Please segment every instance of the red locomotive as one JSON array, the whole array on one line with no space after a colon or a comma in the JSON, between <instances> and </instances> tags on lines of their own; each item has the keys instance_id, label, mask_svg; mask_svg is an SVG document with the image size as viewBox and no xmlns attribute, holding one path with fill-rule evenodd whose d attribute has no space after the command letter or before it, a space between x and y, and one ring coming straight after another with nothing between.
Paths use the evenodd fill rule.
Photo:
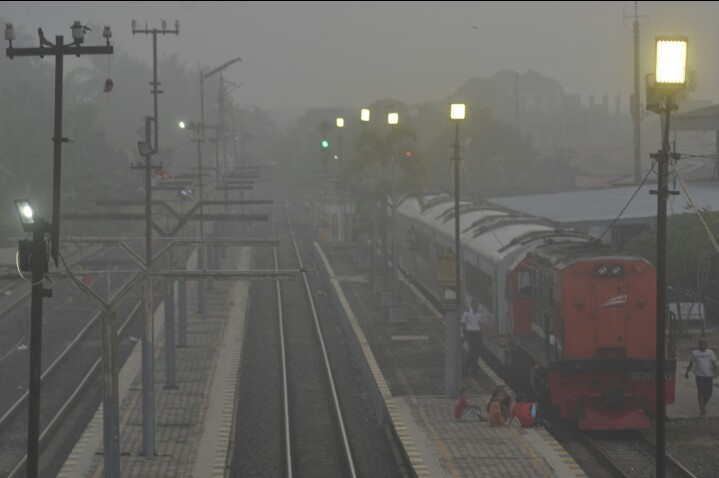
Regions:
<instances>
[{"instance_id":1,"label":"red locomotive","mask_svg":"<svg viewBox=\"0 0 719 478\"><path fill-rule=\"evenodd\" d=\"M589 236L559 229L546 220L517 214L494 206L463 203L460 210L462 272L465 303L477 298L482 312L484 347L516 377L521 377L539 394L550 400L563 418L576 420L579 429L598 430L640 429L649 427L655 408L656 269L642 257L618 253ZM423 289L437 298L441 297L437 273L440 256L454 249L454 202L446 196L436 196L421 204L416 200L405 200L397 210L398 239L409 247L402 247L398 263ZM667 359L666 404L673 403L676 362Z\"/></svg>"}]
</instances>

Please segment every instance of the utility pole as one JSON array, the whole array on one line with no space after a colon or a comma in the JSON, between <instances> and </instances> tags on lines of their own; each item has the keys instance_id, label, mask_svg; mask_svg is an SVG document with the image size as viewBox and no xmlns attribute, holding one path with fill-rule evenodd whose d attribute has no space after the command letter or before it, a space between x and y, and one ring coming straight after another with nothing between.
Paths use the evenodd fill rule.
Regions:
<instances>
[{"instance_id":1,"label":"utility pole","mask_svg":"<svg viewBox=\"0 0 719 478\"><path fill-rule=\"evenodd\" d=\"M145 319L142 332L142 358L143 370L142 374L143 422L143 450L146 457L154 457L155 440L154 433L155 424L154 403L154 349L152 341L153 332L152 327L152 280L148 277L146 289ZM157 34L179 34L179 20L175 21L174 29L168 31L166 21L162 20L162 29L149 29L146 22L144 29L138 29L136 20L131 20L132 34L151 34L153 38L153 81L151 81L153 100L154 142L149 148L146 155L141 152L146 159L146 195L147 199L146 214L146 267L148 271L151 267L152 258L151 251L151 228L150 224L151 190L151 180L150 163L151 155L159 152L159 129L158 96L164 92L158 89L159 83L157 75ZM149 142L150 120L146 117L146 142Z\"/></svg>"},{"instance_id":2,"label":"utility pole","mask_svg":"<svg viewBox=\"0 0 719 478\"><path fill-rule=\"evenodd\" d=\"M219 186L220 180L220 170L219 151L221 138L224 138L224 96L223 92L224 88L222 74L225 69L238 62L242 62L241 58L237 57L206 73L201 73L200 83L201 85L201 125L204 138L204 130L205 126L204 121L204 80L211 77L219 72L219 89L218 94L219 112L218 125L216 137L217 144L216 157L216 185ZM217 222L213 230L213 234L217 237ZM211 261L211 265L218 266L213 261ZM212 249L213 257L216 250ZM226 168L225 166L225 174L227 174ZM203 257L203 267L204 265L204 255ZM224 149L222 154L225 154ZM204 288L204 281L202 285Z\"/></svg>"},{"instance_id":3,"label":"utility pole","mask_svg":"<svg viewBox=\"0 0 719 478\"><path fill-rule=\"evenodd\" d=\"M149 275L146 279L146 292L144 300L145 312L141 335L142 367L142 400L143 422L143 449L146 457L154 457L154 431L155 425L154 402L154 348L152 320L153 312L153 304L152 281ZM151 144L152 128L153 117L147 116L145 120L145 139L138 142L139 154L145 158L145 165L131 166L131 169L144 169L146 195L145 204L146 246L145 267L146 271L150 271L152 267L152 191L151 182L152 172L151 157L158 152ZM157 130L157 124L155 124L155 133Z\"/></svg>"},{"instance_id":4,"label":"utility pole","mask_svg":"<svg viewBox=\"0 0 719 478\"><path fill-rule=\"evenodd\" d=\"M42 333L42 298L51 296L51 290L43 288L44 274L46 256L45 233L49 232L51 236L51 255L57 268L59 259L60 209L61 189L61 171L62 143L69 141L62 136L63 64L65 55L113 54L114 50L110 43L112 33L109 26L105 26L102 34L106 41L106 46L83 46L85 32L90 29L76 20L71 27L73 43L65 45L63 35L56 36L54 44L46 39L42 29L38 28L40 46L36 48L15 48L12 43L15 39L13 24L6 24L5 39L10 43L5 53L8 58L31 56L36 57L55 56L55 93L53 149L53 185L52 224L41 221L33 232L32 277L31 328L29 403L27 458L27 478L36 478L39 472L40 434L39 428L40 416L40 385Z\"/></svg>"},{"instance_id":5,"label":"utility pole","mask_svg":"<svg viewBox=\"0 0 719 478\"><path fill-rule=\"evenodd\" d=\"M633 36L634 48L634 90L630 107L633 121L634 143L634 183L638 185L641 181L641 137L640 122L641 118L640 101L640 70L639 66L640 62L639 45L640 40L639 33L639 27L638 2L634 1L634 8Z\"/></svg>"},{"instance_id":6,"label":"utility pole","mask_svg":"<svg viewBox=\"0 0 719 478\"><path fill-rule=\"evenodd\" d=\"M135 35L136 33L147 34L151 34L153 37L153 80L150 84L154 87L151 92L153 95L153 117L155 125L154 140L154 150L159 152L159 144L158 133L159 129L158 112L158 94L164 93L157 87L162 83L158 82L157 73L157 35L160 34L179 34L179 21L175 20L175 30L169 30L167 28L166 21L162 20L162 29L160 30L154 28L150 30L145 23L145 30L137 29L137 23L134 19L132 22L132 34Z\"/></svg>"}]
</instances>

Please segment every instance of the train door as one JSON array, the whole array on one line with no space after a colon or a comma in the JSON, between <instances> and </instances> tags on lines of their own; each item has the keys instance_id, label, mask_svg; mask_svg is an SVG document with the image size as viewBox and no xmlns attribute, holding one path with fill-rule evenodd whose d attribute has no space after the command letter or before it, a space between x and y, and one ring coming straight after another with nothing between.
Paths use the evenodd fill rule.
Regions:
<instances>
[{"instance_id":1,"label":"train door","mask_svg":"<svg viewBox=\"0 0 719 478\"><path fill-rule=\"evenodd\" d=\"M521 264L512 272L509 287L510 309L510 315L512 319L513 328L512 335L531 335L532 331L532 291L531 270Z\"/></svg>"},{"instance_id":2,"label":"train door","mask_svg":"<svg viewBox=\"0 0 719 478\"><path fill-rule=\"evenodd\" d=\"M627 326L628 312L626 306L627 301L628 283L626 276L614 277L608 274L603 274L602 271L609 266L600 265L596 268L598 276L595 280L594 294L596 317L595 323L596 353L599 358L609 358L620 359L625 357L627 342Z\"/></svg>"}]
</instances>

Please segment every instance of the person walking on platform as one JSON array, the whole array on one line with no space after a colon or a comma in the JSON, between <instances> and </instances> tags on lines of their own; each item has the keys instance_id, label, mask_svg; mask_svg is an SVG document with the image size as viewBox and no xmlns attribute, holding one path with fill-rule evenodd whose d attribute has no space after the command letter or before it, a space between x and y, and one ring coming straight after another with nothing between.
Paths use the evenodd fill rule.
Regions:
<instances>
[{"instance_id":1,"label":"person walking on platform","mask_svg":"<svg viewBox=\"0 0 719 478\"><path fill-rule=\"evenodd\" d=\"M462 388L455 404L454 413L454 419L459 420L470 417L472 418L476 417L480 421L482 420L481 413L481 408L479 405L469 402L468 395L468 391L466 388Z\"/></svg>"},{"instance_id":2,"label":"person walking on platform","mask_svg":"<svg viewBox=\"0 0 719 478\"><path fill-rule=\"evenodd\" d=\"M464 375L470 374L475 377L478 373L478 360L480 353L480 349L482 342L481 326L480 322L481 318L481 313L478 309L478 301L474 298L471 302L471 309L464 312L461 320L462 326L463 338L467 341L468 351L463 369L464 369Z\"/></svg>"},{"instance_id":3,"label":"person walking on platform","mask_svg":"<svg viewBox=\"0 0 719 478\"><path fill-rule=\"evenodd\" d=\"M688 379L690 370L694 367L694 371L698 396L698 401L701 415L706 415L706 404L712 395L713 387L713 376L717 373L716 356L713 350L707 348L707 338L701 337L698 343L698 349L693 350L684 377Z\"/></svg>"}]
</instances>

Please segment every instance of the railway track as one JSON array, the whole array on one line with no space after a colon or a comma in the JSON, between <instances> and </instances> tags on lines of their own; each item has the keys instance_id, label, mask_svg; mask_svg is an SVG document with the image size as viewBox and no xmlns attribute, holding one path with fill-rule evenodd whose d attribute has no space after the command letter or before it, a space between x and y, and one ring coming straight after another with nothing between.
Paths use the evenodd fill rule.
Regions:
<instances>
[{"instance_id":1,"label":"railway track","mask_svg":"<svg viewBox=\"0 0 719 478\"><path fill-rule=\"evenodd\" d=\"M283 354L283 370L285 397L285 441L287 476L312 477L356 476L354 460L333 374L306 272L302 272L302 280L278 289L278 302L281 306L280 325ZM287 246L275 252L275 266L279 268L278 254L282 259L285 267L305 269L288 214L287 225L288 241L280 241ZM289 257L292 251L286 251L291 243L294 257ZM303 307L307 312L294 312Z\"/></svg>"},{"instance_id":2,"label":"railway track","mask_svg":"<svg viewBox=\"0 0 719 478\"><path fill-rule=\"evenodd\" d=\"M620 433L595 433L590 435L586 433L578 433L580 440L585 447L600 460L613 476L631 478L652 478L656 476L656 451L652 444L648 442L637 432L624 432ZM698 478L677 461L672 455L666 455L665 476L669 478Z\"/></svg>"},{"instance_id":3,"label":"railway track","mask_svg":"<svg viewBox=\"0 0 719 478\"><path fill-rule=\"evenodd\" d=\"M263 269L281 268L300 269L306 271L294 281L280 283L252 282L238 393L229 477L251 476L369 476L386 477L409 476L400 457L395 453L387 430L382 422L376 419L370 398L336 310L309 258L313 251L314 232L306 215L303 183L288 179L282 182L271 181L263 191L277 199L272 217L278 217L277 229L257 231L253 235L278 238L277 260L271 250L255 248L252 268ZM288 196L286 206L278 202ZM282 336L286 349L280 346Z\"/></svg>"},{"instance_id":4,"label":"railway track","mask_svg":"<svg viewBox=\"0 0 719 478\"><path fill-rule=\"evenodd\" d=\"M101 366L102 362L101 315L89 300L84 300L85 306L77 306L84 301L76 296L74 287L64 281L53 284L56 299L60 299L61 306L50 309L46 317L50 316L59 324L52 332L44 331L42 388L40 408L40 476L54 476L61 466L69 449L76 440L102 398ZM27 355L17 352L2 365L3 372L15 370L14 381L5 383L18 392L11 401L6 395L0 405L0 476L13 477L23 476L26 464L28 392L23 390L26 386ZM134 346L140 331L138 318L142 316L140 294L137 290L117 305L118 319L118 354L122 364ZM107 280L107 295L119 289L134 275L133 271L113 269L113 281ZM7 315L25 314L22 307L14 305L4 310ZM160 287L156 287L155 304L161 303ZM81 257L87 267L88 254ZM113 265L112 260L108 257L104 262ZM62 309L65 304L74 305Z\"/></svg>"}]
</instances>

